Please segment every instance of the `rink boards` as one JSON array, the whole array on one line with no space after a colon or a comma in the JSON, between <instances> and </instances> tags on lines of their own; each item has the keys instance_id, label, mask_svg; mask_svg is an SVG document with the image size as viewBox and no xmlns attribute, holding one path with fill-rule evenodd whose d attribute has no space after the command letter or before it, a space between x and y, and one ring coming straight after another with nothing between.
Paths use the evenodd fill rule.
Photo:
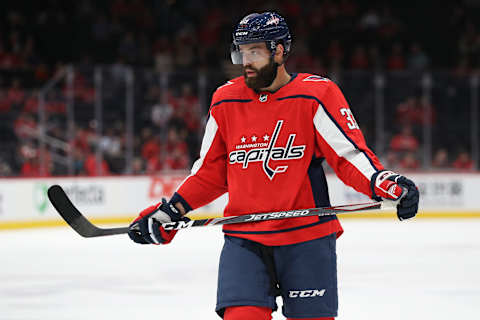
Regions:
<instances>
[{"instance_id":1,"label":"rink boards","mask_svg":"<svg viewBox=\"0 0 480 320\"><path fill-rule=\"evenodd\" d=\"M98 223L127 223L144 207L160 201L162 197L169 197L188 174L184 171L154 176L88 177L76 178L67 177L57 178L0 178L0 229L6 229L64 225L47 199L46 191L51 184L59 184L64 188L74 204L90 219ZM422 173L409 175L417 184L421 193L421 198L419 218L453 218L480 217L480 197L478 193L480 186L480 174L464 173ZM335 175L331 174L328 178L329 190L332 205L336 205L371 201L367 197L344 185ZM198 217L220 216L228 200L228 196L224 195L212 203L194 211L190 215ZM342 215L342 218L394 218L393 211L383 211L368 214Z\"/></svg>"}]
</instances>

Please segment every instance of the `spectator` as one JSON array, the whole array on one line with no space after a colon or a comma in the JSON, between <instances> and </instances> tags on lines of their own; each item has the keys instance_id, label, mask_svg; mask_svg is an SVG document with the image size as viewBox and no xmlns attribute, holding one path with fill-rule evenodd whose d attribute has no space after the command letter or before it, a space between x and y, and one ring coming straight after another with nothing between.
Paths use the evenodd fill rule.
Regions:
<instances>
[{"instance_id":1,"label":"spectator","mask_svg":"<svg viewBox=\"0 0 480 320\"><path fill-rule=\"evenodd\" d=\"M14 108L18 108L23 102L25 98L25 92L21 85L20 79L16 78L14 78L10 87L7 92L7 98L10 102Z\"/></svg>"},{"instance_id":2,"label":"spectator","mask_svg":"<svg viewBox=\"0 0 480 320\"><path fill-rule=\"evenodd\" d=\"M118 48L118 53L121 57L125 58L126 62L133 64L135 64L138 57L138 51L136 42L135 35L132 31L126 33L124 37L121 41Z\"/></svg>"},{"instance_id":3,"label":"spectator","mask_svg":"<svg viewBox=\"0 0 480 320\"><path fill-rule=\"evenodd\" d=\"M159 102L152 106L151 113L151 122L162 131L166 126L170 119L173 113L173 106L168 103L164 104L159 101Z\"/></svg>"},{"instance_id":4,"label":"spectator","mask_svg":"<svg viewBox=\"0 0 480 320\"><path fill-rule=\"evenodd\" d=\"M6 92L3 88L0 88L0 113L5 113L9 112L11 108L11 104Z\"/></svg>"},{"instance_id":5,"label":"spectator","mask_svg":"<svg viewBox=\"0 0 480 320\"><path fill-rule=\"evenodd\" d=\"M470 154L466 151L460 151L457 157L452 164L453 168L460 170L470 170L474 169L474 163L470 156Z\"/></svg>"},{"instance_id":6,"label":"spectator","mask_svg":"<svg viewBox=\"0 0 480 320\"><path fill-rule=\"evenodd\" d=\"M391 140L390 144L390 148L394 151L399 152L415 152L418 150L419 144L418 140L413 134L411 126L403 126L400 133L395 135Z\"/></svg>"},{"instance_id":7,"label":"spectator","mask_svg":"<svg viewBox=\"0 0 480 320\"><path fill-rule=\"evenodd\" d=\"M41 150L35 147L29 143L25 143L21 148L21 154L23 159L21 168L20 172L23 177L38 177L49 176L51 171L52 166L52 162L50 152L45 149ZM42 159L43 161L43 167L42 164Z\"/></svg>"},{"instance_id":8,"label":"spectator","mask_svg":"<svg viewBox=\"0 0 480 320\"><path fill-rule=\"evenodd\" d=\"M403 50L403 46L399 43L397 42L392 46L392 50L390 55L388 59L387 60L387 67L388 69L393 71L404 70L406 66L405 58L404 55Z\"/></svg>"},{"instance_id":9,"label":"spectator","mask_svg":"<svg viewBox=\"0 0 480 320\"><path fill-rule=\"evenodd\" d=\"M377 71L382 69L384 66L384 59L382 55L378 46L374 44L375 45L371 45L368 49L368 55L369 63L371 66L371 68Z\"/></svg>"},{"instance_id":10,"label":"spectator","mask_svg":"<svg viewBox=\"0 0 480 320\"><path fill-rule=\"evenodd\" d=\"M165 168L165 164L164 157L163 153L160 151L149 157L146 163L146 173L149 174L155 174L159 172Z\"/></svg>"},{"instance_id":11,"label":"spectator","mask_svg":"<svg viewBox=\"0 0 480 320\"><path fill-rule=\"evenodd\" d=\"M421 47L419 43L413 43L410 48L410 53L408 59L408 69L414 71L423 71L428 68L430 62L429 58L426 54Z\"/></svg>"},{"instance_id":12,"label":"spectator","mask_svg":"<svg viewBox=\"0 0 480 320\"><path fill-rule=\"evenodd\" d=\"M34 114L38 112L39 101L38 100L38 91L34 90L29 94L25 100L24 106L23 107L23 111L26 113Z\"/></svg>"},{"instance_id":13,"label":"spectator","mask_svg":"<svg viewBox=\"0 0 480 320\"><path fill-rule=\"evenodd\" d=\"M172 50L167 37L164 35L158 38L152 46L154 59L154 67L157 72L164 72L169 73L173 70L172 65L173 67L173 59Z\"/></svg>"},{"instance_id":14,"label":"spectator","mask_svg":"<svg viewBox=\"0 0 480 320\"><path fill-rule=\"evenodd\" d=\"M448 158L448 153L447 149L443 148L441 148L435 152L432 162L432 168L439 169L445 169L450 167L449 161Z\"/></svg>"},{"instance_id":15,"label":"spectator","mask_svg":"<svg viewBox=\"0 0 480 320\"><path fill-rule=\"evenodd\" d=\"M386 167L394 169L399 167L399 162L398 153L391 150L388 150L386 156L384 159L382 159L384 162Z\"/></svg>"},{"instance_id":16,"label":"spectator","mask_svg":"<svg viewBox=\"0 0 480 320\"><path fill-rule=\"evenodd\" d=\"M396 108L396 118L399 124L406 126L410 126L416 123L419 116L418 113L418 108L417 106L418 102L416 97L410 95L405 101L398 104Z\"/></svg>"},{"instance_id":17,"label":"spectator","mask_svg":"<svg viewBox=\"0 0 480 320\"><path fill-rule=\"evenodd\" d=\"M112 157L119 157L122 149L122 142L120 138L115 132L114 128L110 127L106 129L106 134L102 136L99 140L99 146L103 153L104 152L107 156Z\"/></svg>"},{"instance_id":18,"label":"spectator","mask_svg":"<svg viewBox=\"0 0 480 320\"><path fill-rule=\"evenodd\" d=\"M428 124L433 125L437 122L436 121L437 115L435 106L428 100L426 96L422 96L419 100L419 104L417 106L418 111L417 116L416 122L420 127Z\"/></svg>"},{"instance_id":19,"label":"spectator","mask_svg":"<svg viewBox=\"0 0 480 320\"><path fill-rule=\"evenodd\" d=\"M396 111L396 115L399 122L403 125L412 125L417 127L421 127L427 124L433 125L436 121L436 116L437 118L435 107L424 97L417 97L413 96L408 98L405 102L400 103L397 107Z\"/></svg>"},{"instance_id":20,"label":"spectator","mask_svg":"<svg viewBox=\"0 0 480 320\"><path fill-rule=\"evenodd\" d=\"M420 163L419 161L413 152L407 152L402 158L398 164L399 168L409 170L407 169L414 170L415 170L419 168L420 167Z\"/></svg>"},{"instance_id":21,"label":"spectator","mask_svg":"<svg viewBox=\"0 0 480 320\"><path fill-rule=\"evenodd\" d=\"M329 61L332 66L339 65L340 65L343 60L344 55L344 51L340 42L338 39L333 39L330 43L327 49L327 61Z\"/></svg>"},{"instance_id":22,"label":"spectator","mask_svg":"<svg viewBox=\"0 0 480 320\"><path fill-rule=\"evenodd\" d=\"M368 68L369 67L369 63L367 53L365 47L361 45L355 47L354 51L351 58L351 68L355 70L364 70Z\"/></svg>"},{"instance_id":23,"label":"spectator","mask_svg":"<svg viewBox=\"0 0 480 320\"><path fill-rule=\"evenodd\" d=\"M367 31L373 30L377 29L380 25L380 17L377 11L372 7L368 9L368 10L360 19L360 21L359 26L363 29Z\"/></svg>"},{"instance_id":24,"label":"spectator","mask_svg":"<svg viewBox=\"0 0 480 320\"><path fill-rule=\"evenodd\" d=\"M41 176L39 163L38 159L34 158L30 158L30 159L24 161L21 168L20 173L21 176L26 177L39 177Z\"/></svg>"},{"instance_id":25,"label":"spectator","mask_svg":"<svg viewBox=\"0 0 480 320\"><path fill-rule=\"evenodd\" d=\"M84 164L84 169L87 176L100 176L109 175L110 173L110 169L106 160L101 158L100 162L100 166L97 165L97 158L95 153L90 151L87 155Z\"/></svg>"},{"instance_id":26,"label":"spectator","mask_svg":"<svg viewBox=\"0 0 480 320\"><path fill-rule=\"evenodd\" d=\"M161 142L158 136L155 136L150 133L142 147L141 152L142 158L147 161L153 158L161 152ZM149 129L144 129L147 130L151 132L151 130Z\"/></svg>"},{"instance_id":27,"label":"spectator","mask_svg":"<svg viewBox=\"0 0 480 320\"><path fill-rule=\"evenodd\" d=\"M75 147L73 148L74 168L74 174L77 175L84 175L86 174L85 169L85 160L86 156L82 149Z\"/></svg>"},{"instance_id":28,"label":"spectator","mask_svg":"<svg viewBox=\"0 0 480 320\"><path fill-rule=\"evenodd\" d=\"M6 177L11 176L13 175L13 171L10 165L7 161L5 161L2 159L0 159L0 177Z\"/></svg>"},{"instance_id":29,"label":"spectator","mask_svg":"<svg viewBox=\"0 0 480 320\"><path fill-rule=\"evenodd\" d=\"M10 70L18 68L20 68L23 64L22 58L18 52L9 52L5 51L2 44L0 42L0 69Z\"/></svg>"},{"instance_id":30,"label":"spectator","mask_svg":"<svg viewBox=\"0 0 480 320\"><path fill-rule=\"evenodd\" d=\"M132 174L135 175L141 175L146 173L145 163L142 158L136 157L133 159L132 166Z\"/></svg>"},{"instance_id":31,"label":"spectator","mask_svg":"<svg viewBox=\"0 0 480 320\"><path fill-rule=\"evenodd\" d=\"M184 139L175 128L170 128L168 132L167 142L166 147L166 169L175 170L183 169L187 169L190 164L190 161L188 153L188 147Z\"/></svg>"},{"instance_id":32,"label":"spectator","mask_svg":"<svg viewBox=\"0 0 480 320\"><path fill-rule=\"evenodd\" d=\"M24 139L32 134L30 133L37 128L37 124L33 116L30 115L26 113L21 113L18 117L14 122L14 131L17 136L21 139Z\"/></svg>"},{"instance_id":33,"label":"spectator","mask_svg":"<svg viewBox=\"0 0 480 320\"><path fill-rule=\"evenodd\" d=\"M305 42L306 41L299 41L295 48L295 55L291 58L287 60L288 66L295 70L299 72L307 72L307 70L311 70L314 66L314 59L309 50Z\"/></svg>"}]
</instances>

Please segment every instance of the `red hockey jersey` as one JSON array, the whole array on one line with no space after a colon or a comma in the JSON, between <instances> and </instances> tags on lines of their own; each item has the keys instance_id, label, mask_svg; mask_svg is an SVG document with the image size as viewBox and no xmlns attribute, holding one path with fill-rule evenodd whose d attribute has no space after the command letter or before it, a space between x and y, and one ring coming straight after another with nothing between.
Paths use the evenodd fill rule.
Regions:
<instances>
[{"instance_id":1,"label":"red hockey jersey","mask_svg":"<svg viewBox=\"0 0 480 320\"><path fill-rule=\"evenodd\" d=\"M191 175L185 179L177 191L193 209L205 205L228 191L229 200L224 212L224 216L309 208L330 205L327 185L321 162L325 159L344 183L371 197L370 178L375 172L383 168L378 159L366 145L364 138L342 93L335 83L325 78L309 74L293 74L290 82L275 92L256 92L246 86L243 77L233 79L217 89L213 96L199 158L193 165ZM223 229L226 234L256 241L268 245L287 245L322 237L333 233L342 234L342 228L336 216L323 217L307 217L249 223L225 225Z\"/></svg>"}]
</instances>

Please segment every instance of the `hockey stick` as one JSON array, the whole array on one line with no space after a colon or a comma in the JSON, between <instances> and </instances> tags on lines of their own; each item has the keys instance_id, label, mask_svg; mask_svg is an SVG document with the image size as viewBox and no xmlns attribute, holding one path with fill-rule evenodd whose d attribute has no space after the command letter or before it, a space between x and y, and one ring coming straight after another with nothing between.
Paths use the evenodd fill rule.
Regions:
<instances>
[{"instance_id":1,"label":"hockey stick","mask_svg":"<svg viewBox=\"0 0 480 320\"><path fill-rule=\"evenodd\" d=\"M288 218L312 216L327 216L351 212L357 212L371 210L377 210L384 207L386 203L378 202L365 203L318 208L293 210L265 213L257 213L238 216L233 216L185 221L180 221L161 224L167 230L178 230L191 227L229 224L262 221L283 219ZM63 189L58 185L53 185L48 190L48 197L56 210L69 225L79 234L84 237L95 237L127 233L130 227L110 228L100 228L92 224L73 204L68 197Z\"/></svg>"}]
</instances>

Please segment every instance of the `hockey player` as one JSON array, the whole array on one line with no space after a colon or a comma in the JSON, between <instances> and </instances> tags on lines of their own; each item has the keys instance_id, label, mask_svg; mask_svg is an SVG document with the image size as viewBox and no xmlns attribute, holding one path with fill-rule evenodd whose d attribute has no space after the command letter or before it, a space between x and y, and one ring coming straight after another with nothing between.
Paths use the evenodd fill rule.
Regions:
<instances>
[{"instance_id":1,"label":"hockey player","mask_svg":"<svg viewBox=\"0 0 480 320\"><path fill-rule=\"evenodd\" d=\"M188 211L203 206L228 191L229 200L224 212L225 216L326 206L330 205L326 179L321 165L325 159L344 183L376 200L398 200L397 213L399 220L415 217L418 208L419 194L414 182L401 175L386 170L368 147L348 104L337 85L328 79L313 74L288 74L284 64L290 51L291 37L285 19L273 12L249 14L234 29L231 56L233 64L243 64L244 75L229 81L217 89L213 96L199 158L194 164L191 173L168 201L163 201L142 211L132 224L129 235L133 241L145 244L167 244L174 238L176 231L165 231L160 223L182 220ZM228 225L224 225L225 241L220 258L216 312L226 320L256 320L271 319L272 310L276 310L275 298L280 295L283 299L283 314L289 319L333 319L337 314L336 239L344 232L336 216L322 217L317 216Z\"/></svg>"}]
</instances>

